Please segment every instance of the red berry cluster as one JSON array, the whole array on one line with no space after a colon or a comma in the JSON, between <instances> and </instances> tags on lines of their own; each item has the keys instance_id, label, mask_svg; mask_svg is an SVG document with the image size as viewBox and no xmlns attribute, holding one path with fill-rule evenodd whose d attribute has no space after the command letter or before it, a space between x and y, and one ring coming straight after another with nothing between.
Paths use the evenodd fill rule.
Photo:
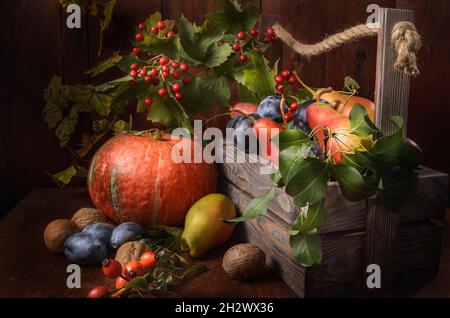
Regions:
<instances>
[{"instance_id":1,"label":"red berry cluster","mask_svg":"<svg viewBox=\"0 0 450 318\"><path fill-rule=\"evenodd\" d=\"M290 122L293 118L297 109L298 109L299 105L298 103L292 103L290 106L289 110L288 112L284 114L284 118L286 122Z\"/></svg>"},{"instance_id":2,"label":"red berry cluster","mask_svg":"<svg viewBox=\"0 0 450 318\"><path fill-rule=\"evenodd\" d=\"M143 22L139 24L137 28L138 30L134 37L134 38L136 42L140 42L144 40L144 36L143 32L149 32L154 35L159 37L163 37L160 31L162 31L166 29L166 25L164 21L160 21L154 26L150 27L150 29L148 29L147 25ZM166 33L166 38L171 38L176 35L176 31L171 30ZM140 49L136 47L134 47L132 51L132 53L136 56L140 54Z\"/></svg>"},{"instance_id":3,"label":"red berry cluster","mask_svg":"<svg viewBox=\"0 0 450 318\"><path fill-rule=\"evenodd\" d=\"M116 290L125 287L131 279L145 275L148 270L157 264L157 255L153 252L149 251L140 256L139 261L135 260L129 261L123 269L122 266L119 262L113 259L105 259L102 263L102 270L106 278L115 279L115 286ZM90 291L87 298L102 298L109 297L111 293L105 286L97 286Z\"/></svg>"},{"instance_id":4,"label":"red berry cluster","mask_svg":"<svg viewBox=\"0 0 450 318\"><path fill-rule=\"evenodd\" d=\"M283 93L285 89L285 84L293 85L297 82L296 77L288 70L286 69L281 72L274 77L275 81L277 84L276 89L279 94Z\"/></svg>"},{"instance_id":5,"label":"red berry cluster","mask_svg":"<svg viewBox=\"0 0 450 318\"><path fill-rule=\"evenodd\" d=\"M174 97L178 100L182 100L183 96L181 90L183 85L188 85L190 81L190 76L182 76L182 73L186 73L188 70L188 66L186 63L172 60L168 57L163 55L154 61L152 66L144 66L140 67L137 63L130 64L130 76L134 79L129 82L131 88L137 87L137 80L142 80L150 85L158 86L162 81L164 85L158 89L157 94L162 97L168 95L167 88L170 88ZM153 101L150 95L144 100L145 105L148 107L152 105Z\"/></svg>"},{"instance_id":6,"label":"red berry cluster","mask_svg":"<svg viewBox=\"0 0 450 318\"><path fill-rule=\"evenodd\" d=\"M257 39L260 32L258 28L254 27L247 32L243 31L237 32L235 40L232 46L233 51L239 54L239 61L244 63L248 61L248 56L244 52L244 48L247 44L251 42L254 51L258 52L261 50L260 43ZM277 39L274 29L270 27L266 31L264 35L264 43L269 43Z\"/></svg>"}]
</instances>

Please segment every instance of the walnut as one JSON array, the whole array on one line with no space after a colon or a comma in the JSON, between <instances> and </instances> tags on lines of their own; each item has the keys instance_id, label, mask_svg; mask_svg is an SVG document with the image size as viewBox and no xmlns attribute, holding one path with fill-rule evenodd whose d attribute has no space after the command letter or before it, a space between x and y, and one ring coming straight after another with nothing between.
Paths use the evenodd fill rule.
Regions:
<instances>
[{"instance_id":1,"label":"walnut","mask_svg":"<svg viewBox=\"0 0 450 318\"><path fill-rule=\"evenodd\" d=\"M57 219L48 224L44 232L44 239L46 247L53 253L62 253L64 248L64 243L67 238L73 234L80 231L78 225L67 219Z\"/></svg>"},{"instance_id":2,"label":"walnut","mask_svg":"<svg viewBox=\"0 0 450 318\"><path fill-rule=\"evenodd\" d=\"M247 244L239 244L232 247L225 253L223 260L223 267L226 272L230 276L234 279L239 280L246 280L254 277L261 273L265 267L265 263L266 257L264 252L256 246L251 244L245 243Z\"/></svg>"},{"instance_id":3,"label":"walnut","mask_svg":"<svg viewBox=\"0 0 450 318\"><path fill-rule=\"evenodd\" d=\"M128 242L122 245L117 251L115 259L124 267L126 264L132 260L138 260L140 256L144 253L149 250L144 242L142 240L140 241L134 241Z\"/></svg>"},{"instance_id":4,"label":"walnut","mask_svg":"<svg viewBox=\"0 0 450 318\"><path fill-rule=\"evenodd\" d=\"M80 208L73 216L71 221L75 223L82 229L88 225L98 223L111 223L111 222L100 210L93 208Z\"/></svg>"}]
</instances>

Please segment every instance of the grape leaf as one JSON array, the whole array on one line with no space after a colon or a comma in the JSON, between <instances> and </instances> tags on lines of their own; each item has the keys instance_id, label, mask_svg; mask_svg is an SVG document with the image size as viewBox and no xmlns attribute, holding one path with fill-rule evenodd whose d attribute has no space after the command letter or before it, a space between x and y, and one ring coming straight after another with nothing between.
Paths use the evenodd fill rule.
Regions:
<instances>
[{"instance_id":1,"label":"grape leaf","mask_svg":"<svg viewBox=\"0 0 450 318\"><path fill-rule=\"evenodd\" d=\"M145 33L143 42L132 42L134 46L139 48L142 52L147 53L151 55L156 55L163 54L169 56L173 59L177 59L180 54L180 50L179 37L175 36L170 38L161 38L151 33Z\"/></svg>"},{"instance_id":2,"label":"grape leaf","mask_svg":"<svg viewBox=\"0 0 450 318\"><path fill-rule=\"evenodd\" d=\"M44 99L46 102L43 112L43 119L47 126L51 129L55 128L60 121L62 120L63 116L63 109L69 106L67 102L63 97L63 87L61 77L55 75L52 78L47 88L44 92Z\"/></svg>"},{"instance_id":3,"label":"grape leaf","mask_svg":"<svg viewBox=\"0 0 450 318\"><path fill-rule=\"evenodd\" d=\"M63 119L57 126L55 134L59 140L60 147L62 147L66 146L75 129L76 125L78 121L78 114L77 110L75 106L73 106L70 111L68 116Z\"/></svg>"},{"instance_id":4,"label":"grape leaf","mask_svg":"<svg viewBox=\"0 0 450 318\"><path fill-rule=\"evenodd\" d=\"M245 211L241 217L231 220L226 220L223 222L230 224L235 224L247 221L262 216L266 215L268 207L271 201L275 198L276 194L275 187L272 187L269 192L262 196L253 199L248 205Z\"/></svg>"},{"instance_id":5,"label":"grape leaf","mask_svg":"<svg viewBox=\"0 0 450 318\"><path fill-rule=\"evenodd\" d=\"M174 101L167 97L161 97L156 94L153 98L153 102L151 106L147 115L147 120L149 120L156 123L160 123L168 127L177 127L179 126L183 116L177 106Z\"/></svg>"},{"instance_id":6,"label":"grape leaf","mask_svg":"<svg viewBox=\"0 0 450 318\"><path fill-rule=\"evenodd\" d=\"M253 4L249 4L243 8L241 6L237 1L233 0L218 0L217 3L218 12L209 13L206 18L213 23L217 25L226 32L231 33L237 33L243 30L247 31L255 26L259 19L259 11Z\"/></svg>"},{"instance_id":7,"label":"grape leaf","mask_svg":"<svg viewBox=\"0 0 450 318\"><path fill-rule=\"evenodd\" d=\"M110 58L102 62L93 68L92 68L84 73L88 74L94 77L117 65L117 63L119 63L122 58L123 57L117 53L119 52L114 52Z\"/></svg>"},{"instance_id":8,"label":"grape leaf","mask_svg":"<svg viewBox=\"0 0 450 318\"><path fill-rule=\"evenodd\" d=\"M322 259L322 246L320 238L318 232L315 228L314 230L306 232L301 232L296 235L290 237L290 241L291 251L296 260L303 266L308 267L319 264Z\"/></svg>"},{"instance_id":9,"label":"grape leaf","mask_svg":"<svg viewBox=\"0 0 450 318\"><path fill-rule=\"evenodd\" d=\"M298 169L298 173L294 176L286 187L286 193L292 197L296 206L300 208L308 205L309 204L314 204L322 200L325 196L327 189L327 184L329 180L329 168L327 164L320 160L315 158L307 158L300 163L300 167Z\"/></svg>"},{"instance_id":10,"label":"grape leaf","mask_svg":"<svg viewBox=\"0 0 450 318\"><path fill-rule=\"evenodd\" d=\"M75 165L71 165L71 166L60 172L50 175L52 179L58 186L63 187L68 184L69 184L72 178L76 176L81 177L85 177L87 172L85 168L81 166Z\"/></svg>"},{"instance_id":11,"label":"grape leaf","mask_svg":"<svg viewBox=\"0 0 450 318\"><path fill-rule=\"evenodd\" d=\"M114 134L120 134L127 130L128 130L131 128L129 123L123 120L119 120L113 123L111 130L112 130Z\"/></svg>"}]
</instances>

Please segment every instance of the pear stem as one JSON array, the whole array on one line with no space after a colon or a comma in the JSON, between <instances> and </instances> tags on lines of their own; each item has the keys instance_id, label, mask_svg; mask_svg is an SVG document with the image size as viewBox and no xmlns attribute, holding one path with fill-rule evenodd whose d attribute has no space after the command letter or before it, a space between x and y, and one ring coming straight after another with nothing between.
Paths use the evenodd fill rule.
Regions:
<instances>
[{"instance_id":1,"label":"pear stem","mask_svg":"<svg viewBox=\"0 0 450 318\"><path fill-rule=\"evenodd\" d=\"M310 87L303 82L296 71L293 71L293 74L297 81L309 92L314 96L316 92Z\"/></svg>"}]
</instances>

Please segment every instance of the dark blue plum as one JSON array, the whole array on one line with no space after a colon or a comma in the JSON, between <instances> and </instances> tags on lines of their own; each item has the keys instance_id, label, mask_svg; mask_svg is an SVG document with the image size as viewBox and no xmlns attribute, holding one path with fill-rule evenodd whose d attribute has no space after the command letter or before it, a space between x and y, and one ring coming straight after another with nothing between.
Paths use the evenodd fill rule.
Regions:
<instances>
[{"instance_id":1,"label":"dark blue plum","mask_svg":"<svg viewBox=\"0 0 450 318\"><path fill-rule=\"evenodd\" d=\"M279 96L269 96L264 99L259 105L257 112L257 114L264 118L267 118L279 123L282 123L283 121L282 115L280 109L280 104L281 100ZM284 103L283 107L286 114L289 110L287 103Z\"/></svg>"},{"instance_id":2,"label":"dark blue plum","mask_svg":"<svg viewBox=\"0 0 450 318\"><path fill-rule=\"evenodd\" d=\"M107 246L109 245L114 228L111 224L103 223L95 223L97 224L92 224L85 227L82 231L83 233L87 233L100 240Z\"/></svg>"},{"instance_id":3,"label":"dark blue plum","mask_svg":"<svg viewBox=\"0 0 450 318\"><path fill-rule=\"evenodd\" d=\"M294 116L293 121L293 127L304 132L308 135L311 131L311 129L307 120L307 108L317 100L309 100L309 101L302 103L297 110ZM324 103L329 104L327 101L321 99L320 102Z\"/></svg>"},{"instance_id":4,"label":"dark blue plum","mask_svg":"<svg viewBox=\"0 0 450 318\"><path fill-rule=\"evenodd\" d=\"M239 115L228 122L227 127L227 137L229 140L233 140L235 146L242 151L249 152L252 150L256 152L258 148L258 144L256 136L253 131L253 121L249 118L242 115ZM262 119L258 114L250 114L249 116L255 120ZM255 145L254 149L249 145Z\"/></svg>"},{"instance_id":5,"label":"dark blue plum","mask_svg":"<svg viewBox=\"0 0 450 318\"><path fill-rule=\"evenodd\" d=\"M107 247L102 241L87 233L76 233L71 236L65 241L64 246L64 253L67 258L71 261L77 264L82 265L94 265L99 263L107 257Z\"/></svg>"},{"instance_id":6,"label":"dark blue plum","mask_svg":"<svg viewBox=\"0 0 450 318\"><path fill-rule=\"evenodd\" d=\"M113 230L110 242L110 246L116 249L122 245L126 242L132 239L137 239L143 236L145 232L143 228L139 224L131 222L126 222L119 225Z\"/></svg>"}]
</instances>

